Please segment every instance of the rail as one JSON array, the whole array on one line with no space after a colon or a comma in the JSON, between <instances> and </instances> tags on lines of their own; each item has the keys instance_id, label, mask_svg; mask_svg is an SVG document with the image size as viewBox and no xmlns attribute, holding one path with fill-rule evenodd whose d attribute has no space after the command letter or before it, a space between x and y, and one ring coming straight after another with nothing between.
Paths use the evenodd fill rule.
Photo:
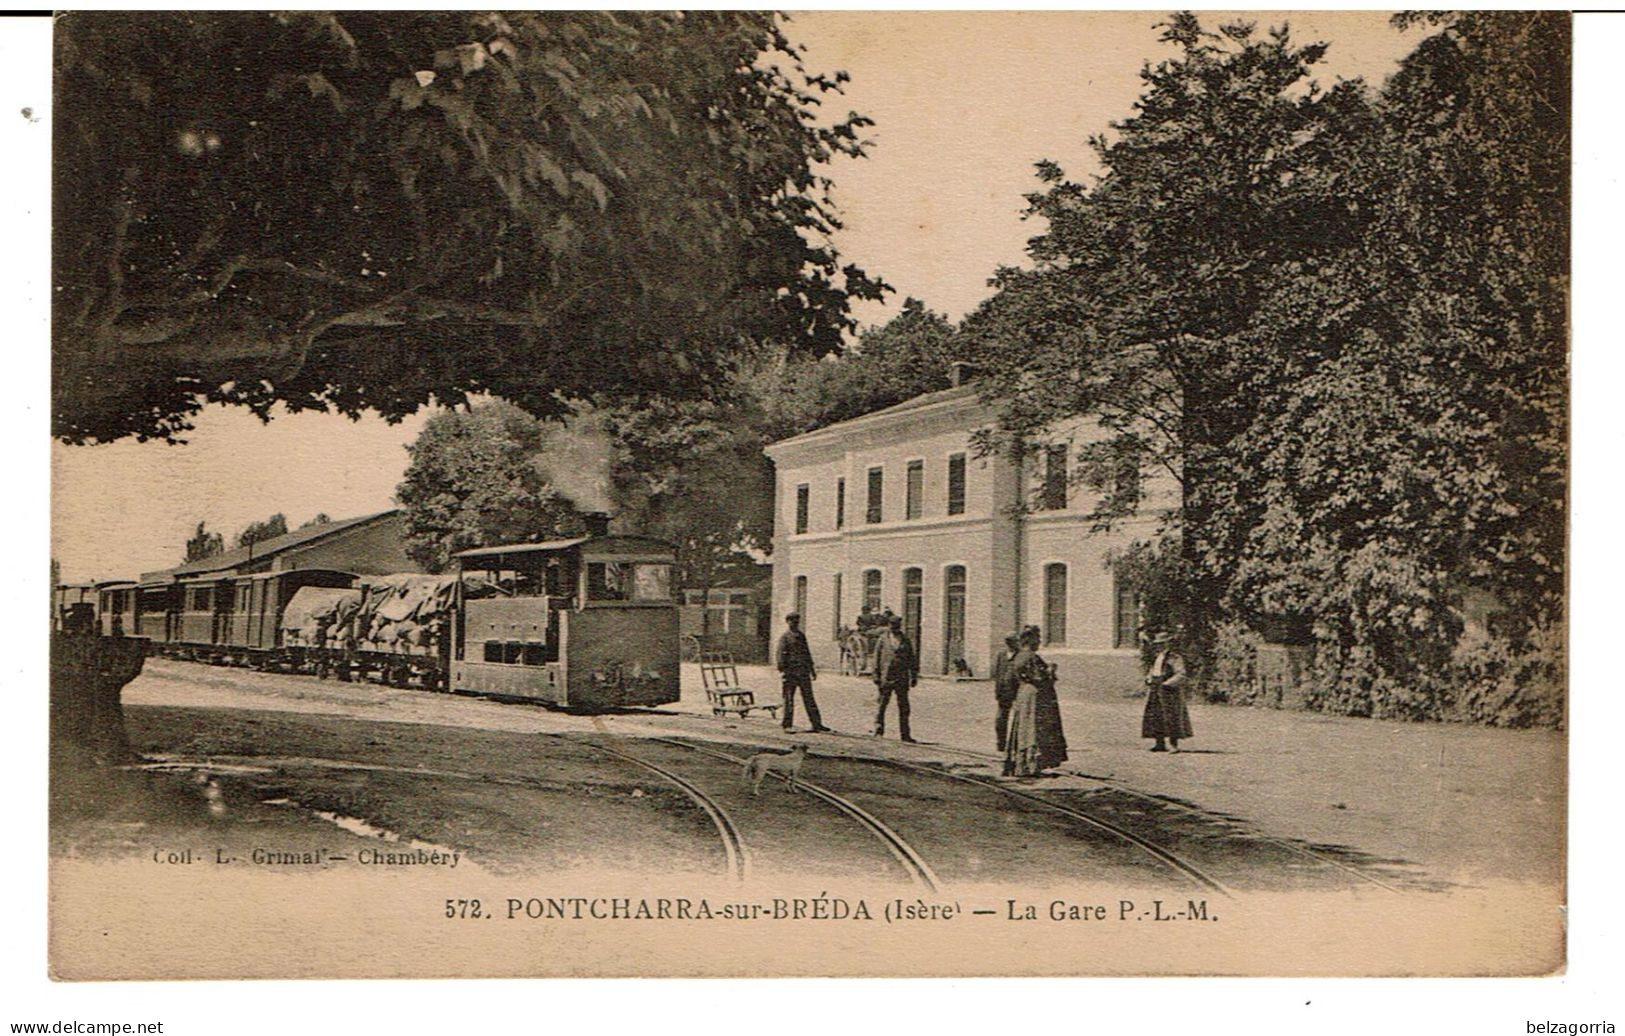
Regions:
<instances>
[{"instance_id":1,"label":"rail","mask_svg":"<svg viewBox=\"0 0 1625 1036\"><path fill-rule=\"evenodd\" d=\"M1394 894L1404 894L1404 890L1371 874L1360 868L1304 846L1260 832L1251 832L1260 840L1343 872L1359 880ZM1195 816L1204 816L1201 811L1171 800L1152 795L1130 787L1116 779L1071 769L1060 769L1058 773L1094 781L1129 796L1166 808L1170 808ZM1001 757L966 749L932 744L931 750L983 761L998 762ZM989 785L1047 802L1040 797L986 780ZM945 777L962 777L943 771L934 771ZM933 768L899 763L903 765L928 770ZM892 760L874 759L879 762L893 762Z\"/></svg>"},{"instance_id":2,"label":"rail","mask_svg":"<svg viewBox=\"0 0 1625 1036\"><path fill-rule=\"evenodd\" d=\"M913 882L934 893L942 891L942 883L930 866L911 845L888 826L855 803L819 785L797 778L795 784L858 822L878 838L894 856ZM749 761L742 757L668 738L656 737L649 740L682 748L743 766ZM774 777L788 782L789 777L774 773Z\"/></svg>"}]
</instances>

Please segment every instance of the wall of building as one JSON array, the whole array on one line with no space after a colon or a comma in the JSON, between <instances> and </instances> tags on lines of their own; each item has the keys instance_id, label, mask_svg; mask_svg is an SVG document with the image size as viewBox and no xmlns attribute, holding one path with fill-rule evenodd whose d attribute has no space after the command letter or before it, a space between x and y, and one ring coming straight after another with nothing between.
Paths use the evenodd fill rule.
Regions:
<instances>
[{"instance_id":1,"label":"wall of building","mask_svg":"<svg viewBox=\"0 0 1625 1036\"><path fill-rule=\"evenodd\" d=\"M944 638L947 571L954 564L966 568L964 659L977 677L986 677L1006 635L1026 624L1045 624L1046 565L1064 564L1067 572L1065 639L1044 647L1044 656L1059 666L1064 693L1115 695L1135 692L1140 686L1137 648L1128 641L1118 646L1117 586L1107 563L1111 554L1157 534L1156 510L1178 502L1177 489L1168 478L1152 480L1145 497L1144 516L1098 532L1085 517L1098 501L1087 488L1070 487L1065 508L1017 515L1019 504L1034 501L1043 479L1043 457L1018 462L1001 455L977 458L969 440L993 416L971 393L924 396L924 404L860 418L769 447L777 472L773 597L774 629L796 604L796 578L808 580L803 622L818 663L828 668L839 663L836 623L853 624L863 601L865 570L882 572L881 605L903 615L904 570L918 567L921 577L920 650L923 674L943 674L948 668ZM948 515L948 457L957 451L967 454L964 514ZM1103 434L1091 422L1075 421L1051 430L1054 441L1067 443L1069 469L1081 446ZM867 471L872 465L884 468L882 522L866 522ZM907 518L907 465L912 460L924 462L920 516ZM810 489L806 532L796 533L797 485ZM836 479L846 478L844 527L836 528ZM839 609L834 599L834 574L841 574Z\"/></svg>"}]
</instances>

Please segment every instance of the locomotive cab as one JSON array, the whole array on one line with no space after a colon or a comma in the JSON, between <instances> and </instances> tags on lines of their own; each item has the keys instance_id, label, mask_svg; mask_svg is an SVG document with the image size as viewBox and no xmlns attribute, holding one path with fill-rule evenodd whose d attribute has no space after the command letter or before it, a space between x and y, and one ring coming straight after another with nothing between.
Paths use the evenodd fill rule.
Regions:
<instances>
[{"instance_id":1,"label":"locomotive cab","mask_svg":"<svg viewBox=\"0 0 1625 1036\"><path fill-rule=\"evenodd\" d=\"M666 542L643 536L591 536L540 543L481 548L458 553L461 598L451 671L453 690L534 699L574 708L595 709L665 704L679 699L678 622L671 577L676 553Z\"/></svg>"}]
</instances>

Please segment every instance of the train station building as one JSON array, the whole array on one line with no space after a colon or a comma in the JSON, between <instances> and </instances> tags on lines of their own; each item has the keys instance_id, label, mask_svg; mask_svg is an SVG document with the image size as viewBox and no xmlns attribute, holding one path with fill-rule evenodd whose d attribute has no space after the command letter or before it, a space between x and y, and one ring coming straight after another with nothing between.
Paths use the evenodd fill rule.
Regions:
<instances>
[{"instance_id":1,"label":"train station building","mask_svg":"<svg viewBox=\"0 0 1625 1036\"><path fill-rule=\"evenodd\" d=\"M997 413L980 399L976 385L965 383L771 444L765 449L776 469L772 615L774 631L782 630L784 613L798 610L818 665L833 672L840 659L837 631L854 623L864 603L899 614L920 653L922 675L987 677L1005 635L1031 623L1041 627L1044 658L1060 666L1062 682L1085 682L1091 687L1138 688L1138 606L1132 591L1117 583L1109 563L1112 553L1156 536L1157 515L1179 501L1172 483L1153 483L1146 488L1142 516L1096 533L1086 517L1097 503L1083 487L1070 485L1066 476L1078 447L1103 433L1084 420L1049 429L1049 447L1034 459L1018 460L1001 453L980 455L971 441L976 430L993 426Z\"/></svg>"}]
</instances>

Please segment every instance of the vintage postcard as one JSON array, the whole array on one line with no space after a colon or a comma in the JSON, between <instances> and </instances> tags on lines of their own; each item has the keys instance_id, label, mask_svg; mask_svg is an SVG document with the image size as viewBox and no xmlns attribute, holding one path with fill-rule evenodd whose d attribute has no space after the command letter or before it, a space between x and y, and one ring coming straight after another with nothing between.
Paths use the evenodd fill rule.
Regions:
<instances>
[{"instance_id":1,"label":"vintage postcard","mask_svg":"<svg viewBox=\"0 0 1625 1036\"><path fill-rule=\"evenodd\" d=\"M1562 13L290 12L145 12L56 15L52 134L52 474L49 968L58 980L554 976L1549 975L1566 967L1570 16Z\"/></svg>"}]
</instances>

